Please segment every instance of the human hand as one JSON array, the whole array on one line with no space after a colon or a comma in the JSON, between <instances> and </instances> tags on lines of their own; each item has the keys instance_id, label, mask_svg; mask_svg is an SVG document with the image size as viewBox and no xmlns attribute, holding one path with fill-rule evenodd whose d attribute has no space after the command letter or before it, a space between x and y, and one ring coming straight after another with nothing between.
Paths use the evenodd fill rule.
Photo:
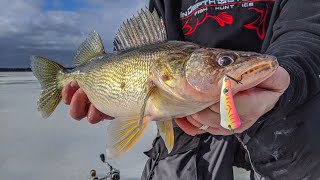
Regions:
<instances>
[{"instance_id":1,"label":"human hand","mask_svg":"<svg viewBox=\"0 0 320 180\"><path fill-rule=\"evenodd\" d=\"M252 126L260 117L272 109L275 105L281 96L285 91L288 87L290 83L290 77L287 71L280 66L273 75L258 85L253 88L248 89L244 91L239 92L234 95L234 102L238 113L241 120L241 126L235 130L236 133L240 133L246 130ZM193 136L204 133L208 132L214 135L230 135L234 133L220 126L220 111L219 102L210 107L203 110L195 114L185 117L175 119L178 126L188 134ZM206 131L198 129L203 125L208 125L209 127Z\"/></svg>"},{"instance_id":2,"label":"human hand","mask_svg":"<svg viewBox=\"0 0 320 180\"><path fill-rule=\"evenodd\" d=\"M92 105L84 91L81 89L75 81L72 81L72 82L68 84L63 88L62 93L62 100L63 100L65 104L70 105L70 109L69 113L72 118L76 120L80 120L86 117L91 124L95 124L105 119L109 119L110 120L114 118L101 112Z\"/></svg>"}]
</instances>

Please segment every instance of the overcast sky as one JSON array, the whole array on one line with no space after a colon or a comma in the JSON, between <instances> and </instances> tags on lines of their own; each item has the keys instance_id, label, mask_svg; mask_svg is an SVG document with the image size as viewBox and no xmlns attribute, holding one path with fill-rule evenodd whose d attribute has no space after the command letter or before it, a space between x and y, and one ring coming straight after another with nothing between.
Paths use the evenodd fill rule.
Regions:
<instances>
[{"instance_id":1,"label":"overcast sky","mask_svg":"<svg viewBox=\"0 0 320 180\"><path fill-rule=\"evenodd\" d=\"M72 65L72 60L73 54L79 45L87 36L92 30L96 30L102 37L105 48L112 51L112 42L117 30L124 20L132 15L140 8L147 6L149 0L56 0L0 0L0 67L27 67L30 63L30 55L37 54L53 59L58 62L68 66Z\"/></svg>"}]
</instances>

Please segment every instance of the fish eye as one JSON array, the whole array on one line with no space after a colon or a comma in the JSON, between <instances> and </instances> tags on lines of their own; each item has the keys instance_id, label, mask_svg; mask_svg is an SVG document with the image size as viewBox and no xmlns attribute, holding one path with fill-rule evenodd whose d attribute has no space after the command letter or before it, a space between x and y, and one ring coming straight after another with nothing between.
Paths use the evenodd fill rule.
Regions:
<instances>
[{"instance_id":1,"label":"fish eye","mask_svg":"<svg viewBox=\"0 0 320 180\"><path fill-rule=\"evenodd\" d=\"M223 67L227 66L233 63L234 61L234 60L231 56L225 55L221 56L220 56L217 61L220 66Z\"/></svg>"}]
</instances>

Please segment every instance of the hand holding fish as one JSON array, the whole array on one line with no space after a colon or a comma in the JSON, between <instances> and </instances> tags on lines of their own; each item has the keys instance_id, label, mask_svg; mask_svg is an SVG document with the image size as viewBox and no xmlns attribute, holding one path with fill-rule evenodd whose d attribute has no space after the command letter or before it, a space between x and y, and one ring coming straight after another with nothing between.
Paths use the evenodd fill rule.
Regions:
<instances>
[{"instance_id":1,"label":"hand holding fish","mask_svg":"<svg viewBox=\"0 0 320 180\"><path fill-rule=\"evenodd\" d=\"M290 78L288 72L280 66L275 73L270 77L255 87L247 90L236 93L234 96L235 105L241 120L241 124L240 128L236 129L235 132L240 133L246 130L252 126L258 119L260 117L272 109L275 105L280 97L288 87L290 82ZM179 126L189 135L195 135L204 133L208 132L215 135L229 135L234 133L221 127L220 125L219 102L210 107L192 115L182 118L178 118L176 121ZM206 125L210 127L206 130L199 129L202 125Z\"/></svg>"},{"instance_id":2,"label":"hand holding fish","mask_svg":"<svg viewBox=\"0 0 320 180\"><path fill-rule=\"evenodd\" d=\"M249 128L264 114L273 108L281 95L282 95L289 85L290 81L289 75L283 68L279 67L275 74L254 88L237 93L234 97L234 99L242 124L240 128L234 131L240 133ZM217 135L230 135L232 132L221 127L220 124L219 103L217 103L212 106L192 115L182 118L178 118L176 121L179 126L189 135L195 135L208 132ZM63 101L68 105L70 105L70 116L76 120L80 120L87 116L89 123L95 124L105 119L111 120L113 117L104 114L95 108L89 101L85 94L74 81L63 89L62 94ZM208 125L209 127L206 131L198 128L204 125Z\"/></svg>"},{"instance_id":3,"label":"hand holding fish","mask_svg":"<svg viewBox=\"0 0 320 180\"><path fill-rule=\"evenodd\" d=\"M69 113L72 118L76 120L80 120L86 117L91 124L95 124L106 119L110 120L114 118L113 117L106 115L95 108L90 102L87 96L81 88L79 88L78 84L74 81L72 81L72 82L65 86L62 91L62 100L63 100L65 104L70 105L70 109Z\"/></svg>"}]
</instances>

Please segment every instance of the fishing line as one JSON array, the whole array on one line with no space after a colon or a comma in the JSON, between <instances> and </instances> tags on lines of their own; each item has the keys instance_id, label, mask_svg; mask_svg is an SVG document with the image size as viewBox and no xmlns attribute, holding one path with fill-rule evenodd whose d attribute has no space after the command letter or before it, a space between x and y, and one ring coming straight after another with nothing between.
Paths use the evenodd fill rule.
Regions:
<instances>
[{"instance_id":1,"label":"fishing line","mask_svg":"<svg viewBox=\"0 0 320 180\"><path fill-rule=\"evenodd\" d=\"M227 77L234 81L238 84L244 84L240 81L242 81L242 75L241 74L241 79L239 80L236 79L232 77L227 74L226 75Z\"/></svg>"},{"instance_id":2,"label":"fishing line","mask_svg":"<svg viewBox=\"0 0 320 180\"><path fill-rule=\"evenodd\" d=\"M264 177L258 173L255 168L251 158L251 154L248 148L247 147L247 146L240 137L239 134L235 133L234 129L231 129L231 131L232 131L234 135L241 144L246 151L248 155L249 161L253 171L254 171L254 175L256 178L261 179Z\"/></svg>"},{"instance_id":3,"label":"fishing line","mask_svg":"<svg viewBox=\"0 0 320 180\"><path fill-rule=\"evenodd\" d=\"M226 74L226 75L223 80L221 92L220 105L220 112L221 120L220 124L225 128L230 129L240 143L243 147L248 155L248 158L252 169L254 173L254 177L258 179L262 179L262 177L257 171L253 163L251 158L251 154L247 146L240 137L239 134L235 133L235 129L239 128L241 125L241 121L235 107L234 102L232 95L231 88L231 84L230 79L236 82L238 84L242 84L241 82L242 78L242 74L240 80L238 80ZM226 123L228 124L226 128ZM227 80L228 77L230 80Z\"/></svg>"}]
</instances>

